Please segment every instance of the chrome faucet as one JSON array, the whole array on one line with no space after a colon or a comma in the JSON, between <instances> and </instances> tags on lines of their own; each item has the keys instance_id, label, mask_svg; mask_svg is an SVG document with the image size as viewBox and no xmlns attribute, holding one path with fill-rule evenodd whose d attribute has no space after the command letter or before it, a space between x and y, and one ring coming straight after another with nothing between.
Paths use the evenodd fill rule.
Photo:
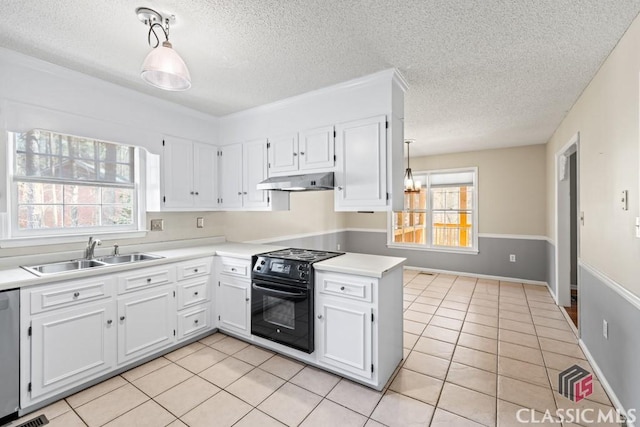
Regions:
<instances>
[{"instance_id":1,"label":"chrome faucet","mask_svg":"<svg viewBox=\"0 0 640 427\"><path fill-rule=\"evenodd\" d=\"M119 246L116 242L116 244L114 244L113 252L113 256L119 256L120 254L119 250Z\"/></svg>"},{"instance_id":2,"label":"chrome faucet","mask_svg":"<svg viewBox=\"0 0 640 427\"><path fill-rule=\"evenodd\" d=\"M90 260L94 258L95 256L94 254L96 245L100 246L102 242L98 239L93 240L93 237L89 237L89 239L87 245L85 249L85 259Z\"/></svg>"}]
</instances>

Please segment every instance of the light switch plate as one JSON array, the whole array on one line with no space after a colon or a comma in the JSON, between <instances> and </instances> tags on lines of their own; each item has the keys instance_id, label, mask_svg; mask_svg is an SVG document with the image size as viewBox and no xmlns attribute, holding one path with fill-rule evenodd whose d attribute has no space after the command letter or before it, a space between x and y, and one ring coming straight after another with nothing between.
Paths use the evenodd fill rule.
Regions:
<instances>
[{"instance_id":1,"label":"light switch plate","mask_svg":"<svg viewBox=\"0 0 640 427\"><path fill-rule=\"evenodd\" d=\"M202 217L197 217L197 228L204 228L204 218Z\"/></svg>"},{"instance_id":2,"label":"light switch plate","mask_svg":"<svg viewBox=\"0 0 640 427\"><path fill-rule=\"evenodd\" d=\"M162 219L151 219L151 231L163 231L164 229L164 220Z\"/></svg>"}]
</instances>

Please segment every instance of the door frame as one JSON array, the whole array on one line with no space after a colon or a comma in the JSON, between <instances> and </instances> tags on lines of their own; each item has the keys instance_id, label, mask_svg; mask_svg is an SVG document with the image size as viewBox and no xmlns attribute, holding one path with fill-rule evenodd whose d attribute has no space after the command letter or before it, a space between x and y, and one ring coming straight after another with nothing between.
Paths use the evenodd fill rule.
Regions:
<instances>
[{"instance_id":1,"label":"door frame","mask_svg":"<svg viewBox=\"0 0 640 427\"><path fill-rule=\"evenodd\" d=\"M577 191L576 198L577 209L576 228L577 250L576 256L579 260L580 252L580 168L580 135L578 131L569 140L566 144L555 153L554 185L555 193L555 223L554 228L555 250L555 277L556 291L554 296L557 305L562 306L571 306L570 263L570 230L567 228L566 232L561 234L559 224L561 222L560 213L560 184L561 178L559 173L561 161L561 157L565 155L566 163L569 164L569 156L576 153L576 187ZM560 281L561 276L565 276L568 280ZM579 288L580 277L578 273L577 282ZM566 248L566 253L561 253L562 248Z\"/></svg>"}]
</instances>

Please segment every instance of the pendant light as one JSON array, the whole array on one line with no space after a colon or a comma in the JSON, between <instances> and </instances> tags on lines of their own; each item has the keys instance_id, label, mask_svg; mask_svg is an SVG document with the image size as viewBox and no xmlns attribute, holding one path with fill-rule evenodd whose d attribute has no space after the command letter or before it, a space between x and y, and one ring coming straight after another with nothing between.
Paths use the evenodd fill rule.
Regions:
<instances>
[{"instance_id":1,"label":"pendant light","mask_svg":"<svg viewBox=\"0 0 640 427\"><path fill-rule=\"evenodd\" d=\"M151 85L164 90L175 91L182 91L191 88L191 79L190 74L185 63L178 53L173 49L172 45L169 41L169 22L175 20L175 16L168 17L164 18L161 14L150 8L141 7L136 10L137 17L145 24L149 26L148 39L148 43L153 49L144 60L141 71L141 76L143 80ZM157 28L161 30L165 37L165 41L160 45L160 39L156 33ZM152 35L155 39L155 43L152 43Z\"/></svg>"},{"instance_id":2,"label":"pendant light","mask_svg":"<svg viewBox=\"0 0 640 427\"><path fill-rule=\"evenodd\" d=\"M419 192L420 190L419 186L416 186L416 182L413 177L412 171L410 165L410 153L409 148L411 143L415 141L412 140L404 140L407 145L407 167L405 171L404 180L404 191L407 193Z\"/></svg>"}]
</instances>

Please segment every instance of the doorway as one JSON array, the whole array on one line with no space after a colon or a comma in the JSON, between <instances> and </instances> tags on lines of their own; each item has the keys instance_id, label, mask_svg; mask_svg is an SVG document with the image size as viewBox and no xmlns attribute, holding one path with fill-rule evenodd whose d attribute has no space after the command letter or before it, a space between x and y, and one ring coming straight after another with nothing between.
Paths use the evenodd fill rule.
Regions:
<instances>
[{"instance_id":1,"label":"doorway","mask_svg":"<svg viewBox=\"0 0 640 427\"><path fill-rule=\"evenodd\" d=\"M576 327L579 325L578 313L579 295L578 259L579 251L579 134L576 134L563 148L556 153L556 168L557 172L556 187L556 267L556 303L564 307Z\"/></svg>"}]
</instances>

